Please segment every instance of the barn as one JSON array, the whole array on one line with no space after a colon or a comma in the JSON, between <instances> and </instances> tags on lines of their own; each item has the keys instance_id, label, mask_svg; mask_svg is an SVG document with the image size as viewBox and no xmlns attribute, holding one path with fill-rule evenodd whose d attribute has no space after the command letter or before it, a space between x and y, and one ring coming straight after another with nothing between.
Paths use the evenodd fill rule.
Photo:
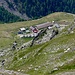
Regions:
<instances>
[{"instance_id":1,"label":"barn","mask_svg":"<svg viewBox=\"0 0 75 75\"><path fill-rule=\"evenodd\" d=\"M53 23L47 22L42 24L36 25L37 30L38 29L47 28L48 27L52 27L53 25Z\"/></svg>"}]
</instances>

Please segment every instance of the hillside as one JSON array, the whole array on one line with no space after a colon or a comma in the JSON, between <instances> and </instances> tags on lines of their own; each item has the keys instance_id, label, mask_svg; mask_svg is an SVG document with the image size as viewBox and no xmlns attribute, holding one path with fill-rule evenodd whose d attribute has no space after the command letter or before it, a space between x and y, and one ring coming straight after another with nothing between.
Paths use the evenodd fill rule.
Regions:
<instances>
[{"instance_id":1,"label":"hillside","mask_svg":"<svg viewBox=\"0 0 75 75\"><path fill-rule=\"evenodd\" d=\"M2 7L0 7L0 23L9 23L16 22L20 21L19 22L24 20L19 17L13 14L12 14L6 10Z\"/></svg>"},{"instance_id":2,"label":"hillside","mask_svg":"<svg viewBox=\"0 0 75 75\"><path fill-rule=\"evenodd\" d=\"M38 0L1 0L0 2L0 6L4 7L4 9L13 14L16 15L25 20L34 19L40 18L49 14L56 12L62 12L73 13L74 15L75 11L75 0L60 0L62 1L56 0L40 0L42 1Z\"/></svg>"},{"instance_id":3,"label":"hillside","mask_svg":"<svg viewBox=\"0 0 75 75\"><path fill-rule=\"evenodd\" d=\"M0 3L0 7L2 7L6 10L12 14L13 14L21 18L21 19L28 20L28 18L25 13L23 14L19 12L16 8L16 5L14 4L14 0L1 0ZM18 8L19 8L19 7L18 6Z\"/></svg>"},{"instance_id":4,"label":"hillside","mask_svg":"<svg viewBox=\"0 0 75 75\"><path fill-rule=\"evenodd\" d=\"M1 60L5 59L5 64L2 68L2 70L0 70L0 74L2 74L9 75L11 72L11 75L27 75L25 74L30 75L68 75L66 74L70 75L74 75L75 73L75 42L74 44L75 40L75 31L74 27L75 29L74 18L74 14L59 12L57 12L36 20L21 22L6 24L0 24L1 28L0 26L0 53L1 53L0 55L3 54L3 56L0 56L0 63L1 61ZM66 27L57 35L51 40L48 41L48 42L36 45L34 43L34 46L23 49L15 50L14 51L10 49L14 40L17 40L18 44L20 44L22 41L22 44L26 42L26 39L21 39L17 37L16 36L17 30L21 27L26 27L39 24L47 22L51 22L54 21L60 24L60 25L64 25L67 24L67 27ZM73 31L72 29L70 33L68 33L68 28L71 28L72 26ZM21 45L19 45L17 45L19 46ZM0 64L1 66L1 62Z\"/></svg>"},{"instance_id":5,"label":"hillside","mask_svg":"<svg viewBox=\"0 0 75 75\"><path fill-rule=\"evenodd\" d=\"M55 12L64 12L75 13L74 9L75 11L74 5L75 1L73 0L64 0L66 1L60 0L62 1L56 0L40 0L42 1L38 0L25 0L27 1L21 0L13 0L12 3L12 6L10 5L9 6L10 8L14 8L12 7L14 5L15 3L15 7L20 13L24 14L25 12L27 16L32 18L36 18L48 15L49 14ZM9 4L10 4L11 4L10 1ZM6 0L8 1L10 0Z\"/></svg>"},{"instance_id":6,"label":"hillside","mask_svg":"<svg viewBox=\"0 0 75 75\"><path fill-rule=\"evenodd\" d=\"M0 48L6 46L4 45L8 45L11 43L9 42L13 42L10 40L15 40L16 39L15 36L17 30L21 27L26 27L39 24L46 22L52 22L53 20L60 23L70 22L70 23L74 21L74 17L73 14L65 13L61 12L57 12L52 14L51 14L42 18L35 20L27 21L23 22L19 22L6 24L0 24ZM5 43L3 42L6 41ZM66 15L66 16L65 17L65 15ZM5 36L5 34L6 34L6 35Z\"/></svg>"},{"instance_id":7,"label":"hillside","mask_svg":"<svg viewBox=\"0 0 75 75\"><path fill-rule=\"evenodd\" d=\"M11 45L14 40L18 40L18 38L16 38L15 34L16 34L18 29L21 27L26 27L39 24L46 22L52 22L53 20L60 23L64 24L65 22L69 22L70 23L74 21L74 17L73 14L65 13L60 12L56 12L56 13L51 14L42 18L36 20L21 22L12 23L6 24L0 24L0 48L6 47L6 45L9 46L7 45ZM66 15L66 16L65 17L65 15ZM4 44L4 42L5 42L5 43Z\"/></svg>"},{"instance_id":8,"label":"hillside","mask_svg":"<svg viewBox=\"0 0 75 75\"><path fill-rule=\"evenodd\" d=\"M71 75L75 74L75 61L74 63L75 59L75 42L74 44L75 40L75 32L71 34L67 34L67 32L66 30L63 34L63 32L50 41L46 43L39 45L33 46L32 48L28 48L24 50L21 50L17 52L16 50L13 55L13 59L12 60L7 68L11 70L14 69L12 70L18 71L29 74L30 75L36 75L34 74L39 75L62 75L60 74L64 75L67 75L68 72L68 75L70 75L71 73ZM10 57L9 59L11 59Z\"/></svg>"}]
</instances>

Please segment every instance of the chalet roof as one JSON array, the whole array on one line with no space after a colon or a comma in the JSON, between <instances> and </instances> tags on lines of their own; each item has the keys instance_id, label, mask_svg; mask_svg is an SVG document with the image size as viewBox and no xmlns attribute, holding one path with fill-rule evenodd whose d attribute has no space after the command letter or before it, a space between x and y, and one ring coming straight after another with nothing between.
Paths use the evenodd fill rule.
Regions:
<instances>
[{"instance_id":1,"label":"chalet roof","mask_svg":"<svg viewBox=\"0 0 75 75\"><path fill-rule=\"evenodd\" d=\"M21 31L24 31L26 29L24 28L20 28Z\"/></svg>"},{"instance_id":2,"label":"chalet roof","mask_svg":"<svg viewBox=\"0 0 75 75\"><path fill-rule=\"evenodd\" d=\"M39 29L44 28L49 26L53 26L53 24L49 22L48 22L41 24L35 26Z\"/></svg>"}]
</instances>

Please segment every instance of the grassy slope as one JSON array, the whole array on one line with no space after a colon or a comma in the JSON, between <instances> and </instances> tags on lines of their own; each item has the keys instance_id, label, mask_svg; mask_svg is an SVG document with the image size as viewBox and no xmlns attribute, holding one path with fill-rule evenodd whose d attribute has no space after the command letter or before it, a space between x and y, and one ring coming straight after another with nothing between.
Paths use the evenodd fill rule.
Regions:
<instances>
[{"instance_id":1,"label":"grassy slope","mask_svg":"<svg viewBox=\"0 0 75 75\"><path fill-rule=\"evenodd\" d=\"M57 12L59 13L54 13L40 19L36 20L29 21L21 22L12 23L6 24L7 23L3 24L0 24L0 48L1 48L7 45L7 46L11 43L13 42L10 40L14 40L13 41L17 39L18 38L15 38L16 31L21 27L25 27L38 24L46 22L49 22L47 21L52 22L54 19L54 21L61 22L64 20L70 22L74 20L74 16L73 15L61 12ZM5 41L5 45L4 43Z\"/></svg>"},{"instance_id":2,"label":"grassy slope","mask_svg":"<svg viewBox=\"0 0 75 75\"><path fill-rule=\"evenodd\" d=\"M34 46L34 47L23 50L21 50L18 52L14 52L14 60L13 58L12 63L13 64L9 65L9 69L18 70L16 71L20 70L22 72L29 73L27 74L34 75L48 75L52 74L51 75L64 71L68 71L73 70L75 69L75 64L74 66L75 62L74 63L75 59L75 49L74 51L75 47L75 42L74 44L75 40L75 33L71 34L67 34L67 33L60 36L60 35L55 36L57 37L48 42L44 44ZM55 71L53 70L56 66L59 70ZM69 49L69 48L71 49L67 52L64 52Z\"/></svg>"},{"instance_id":3,"label":"grassy slope","mask_svg":"<svg viewBox=\"0 0 75 75\"><path fill-rule=\"evenodd\" d=\"M10 64L7 60L7 64L8 62L9 64L10 65L6 68L16 70L18 71L19 70L22 72L29 73L27 74L34 75L50 75L55 74L59 72L67 70L67 71L71 69L75 69L75 66L73 65L71 65L73 67L69 68L68 66L69 65L68 61L73 58L73 61L70 62L73 64L75 64L74 62L75 54L74 48L75 44L74 45L75 39L75 33L71 34L65 34L64 32L62 36L62 33L58 35L57 34L56 38L55 38L48 42L44 44L38 45L35 46L27 49L18 51L19 52L15 51L13 52L13 56L10 57L8 54L7 58L8 56L8 59L12 59L12 61L10 61ZM5 36L3 33L0 39L0 41L1 39L0 44L1 42L0 47L3 42L3 46L6 46L7 43L7 45L10 44L9 41L11 42L15 39L13 38L12 37L12 36L16 36L12 34L15 32L13 31L15 31L20 27L33 25L45 22L54 20L57 21L61 21L66 20L70 22L73 21L74 17L71 15L69 14L68 13L66 18L65 14L67 13L62 13L63 12L59 13L55 13L47 16L43 18L37 20L29 21L18 23L14 23L10 24L0 25L0 32L4 31L7 32L8 32L8 33L11 37L11 38L7 38L3 36ZM60 68L59 69L58 71L54 71L52 70L56 67ZM70 49L70 51L69 51L65 53L64 53L69 47ZM6 42L5 43L4 45L3 41L4 43L4 38ZM11 58L14 57L13 59ZM66 64L68 63L68 65ZM62 66L63 64L63 68Z\"/></svg>"}]
</instances>

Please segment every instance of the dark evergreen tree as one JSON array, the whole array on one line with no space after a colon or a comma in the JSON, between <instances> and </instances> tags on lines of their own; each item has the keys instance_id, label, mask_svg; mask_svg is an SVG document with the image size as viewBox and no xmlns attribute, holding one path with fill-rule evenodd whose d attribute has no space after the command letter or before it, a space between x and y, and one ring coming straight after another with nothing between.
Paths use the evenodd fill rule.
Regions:
<instances>
[{"instance_id":1,"label":"dark evergreen tree","mask_svg":"<svg viewBox=\"0 0 75 75\"><path fill-rule=\"evenodd\" d=\"M75 7L75 0L14 0L15 4L17 3L18 7L22 6L21 10L19 7L20 11L22 11L22 13L26 13L29 17L34 18L38 18L46 15L54 12L64 12L75 13L75 9L74 11ZM20 6L19 4L20 2Z\"/></svg>"},{"instance_id":2,"label":"dark evergreen tree","mask_svg":"<svg viewBox=\"0 0 75 75\"><path fill-rule=\"evenodd\" d=\"M8 23L12 22L23 21L23 19L21 19L17 16L14 15L10 13L2 7L0 7L0 23Z\"/></svg>"},{"instance_id":3,"label":"dark evergreen tree","mask_svg":"<svg viewBox=\"0 0 75 75\"><path fill-rule=\"evenodd\" d=\"M21 14L26 13L27 16L33 19L39 18L47 15L54 12L63 12L74 13L75 15L75 0L13 0L15 5L16 5L16 8ZM12 16L10 21L10 18L7 17L11 15L14 16L11 14L9 15L7 14L8 12L2 8L0 8L0 17L1 15L0 19L1 21L6 22L13 22L18 21L21 19L16 16L13 18ZM6 0L8 4L11 9L14 9L13 4L7 0ZM7 18L6 20L4 19ZM11 20L14 19L13 21Z\"/></svg>"}]
</instances>

